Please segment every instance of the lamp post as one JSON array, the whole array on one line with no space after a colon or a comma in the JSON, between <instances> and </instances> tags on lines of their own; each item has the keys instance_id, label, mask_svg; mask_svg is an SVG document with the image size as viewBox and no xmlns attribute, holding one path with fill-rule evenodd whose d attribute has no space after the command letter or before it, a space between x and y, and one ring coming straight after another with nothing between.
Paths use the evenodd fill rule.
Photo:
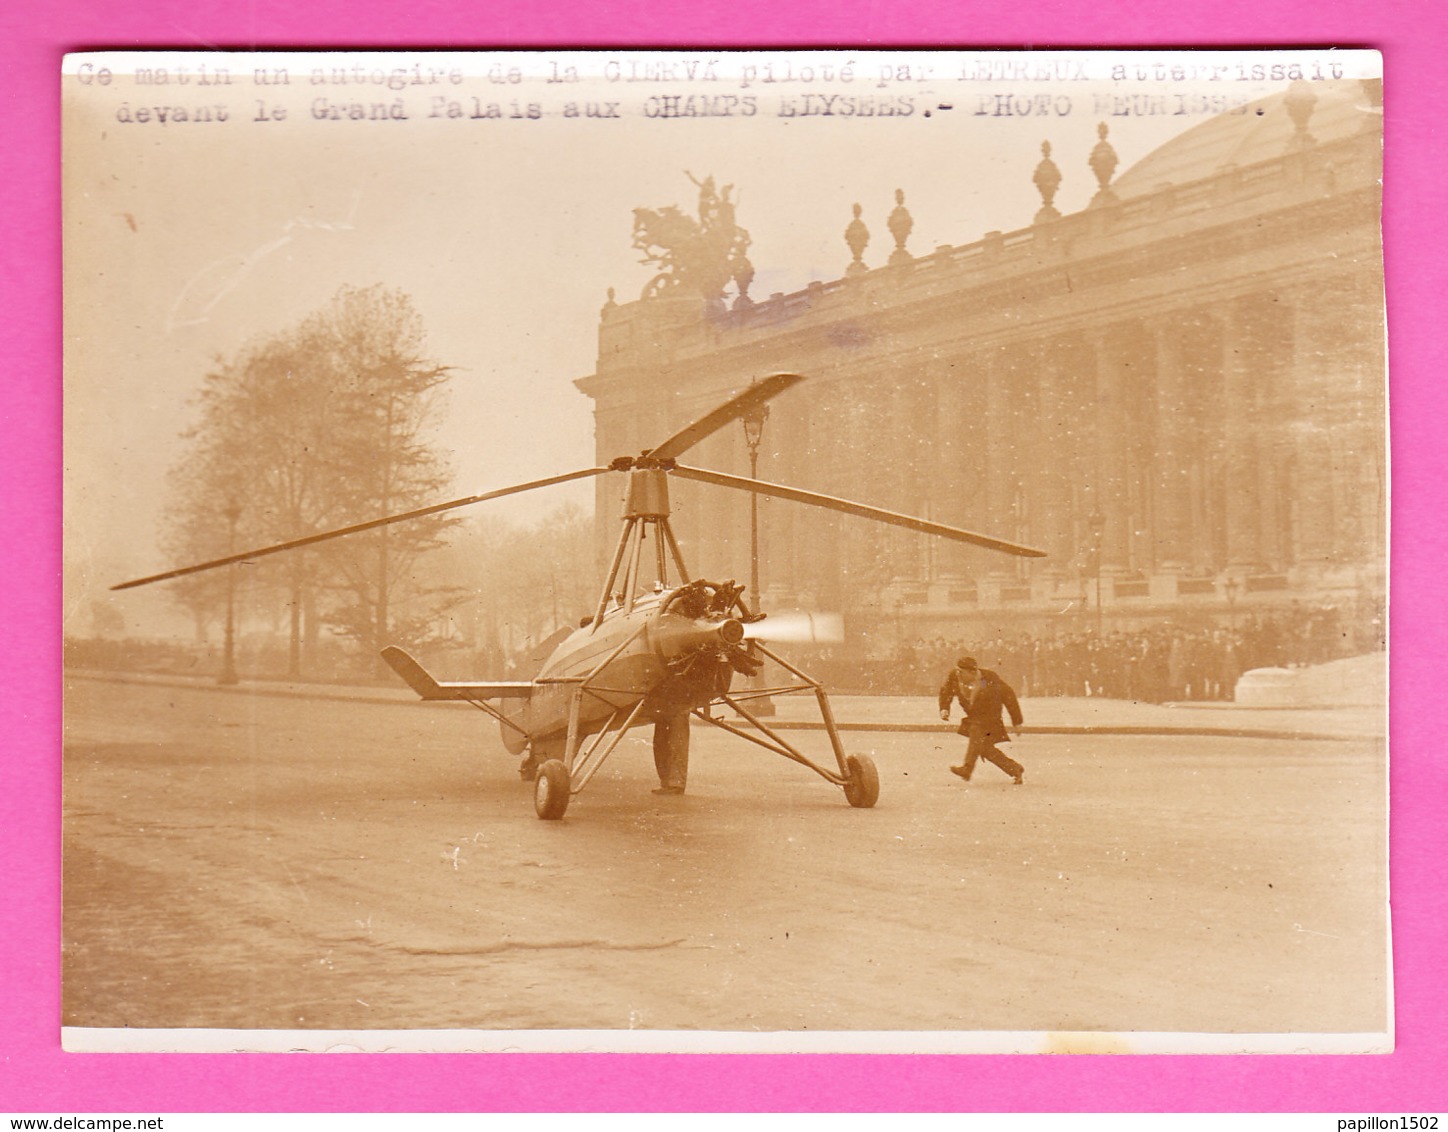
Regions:
<instances>
[{"instance_id":1,"label":"lamp post","mask_svg":"<svg viewBox=\"0 0 1448 1132\"><path fill-rule=\"evenodd\" d=\"M768 404L760 404L741 418L750 460L750 479L758 480L758 454L765 424L769 414ZM758 493L750 492L750 538L751 558L749 587L754 608L757 613L762 605L759 574ZM764 696L756 700L753 706L756 715L769 716L775 714L775 707L770 697ZM751 683L756 690L762 686L762 679L757 675L751 678Z\"/></svg>"},{"instance_id":2,"label":"lamp post","mask_svg":"<svg viewBox=\"0 0 1448 1132\"><path fill-rule=\"evenodd\" d=\"M218 685L231 686L239 683L235 660L235 564L227 568L227 601L222 669L217 679ZM240 504L234 500L229 500L223 512L228 524L228 554L235 554L236 528L241 512Z\"/></svg>"},{"instance_id":3,"label":"lamp post","mask_svg":"<svg viewBox=\"0 0 1448 1132\"><path fill-rule=\"evenodd\" d=\"M1235 627L1235 605L1241 585L1240 580L1234 576L1229 576L1225 579L1224 586L1229 615L1228 620L1229 627Z\"/></svg>"},{"instance_id":4,"label":"lamp post","mask_svg":"<svg viewBox=\"0 0 1448 1132\"><path fill-rule=\"evenodd\" d=\"M1091 535L1091 561L1094 579L1096 602L1096 626L1097 638L1101 637L1103 629L1102 578L1102 543L1105 521L1104 516L1098 511L1093 511L1088 519Z\"/></svg>"}]
</instances>

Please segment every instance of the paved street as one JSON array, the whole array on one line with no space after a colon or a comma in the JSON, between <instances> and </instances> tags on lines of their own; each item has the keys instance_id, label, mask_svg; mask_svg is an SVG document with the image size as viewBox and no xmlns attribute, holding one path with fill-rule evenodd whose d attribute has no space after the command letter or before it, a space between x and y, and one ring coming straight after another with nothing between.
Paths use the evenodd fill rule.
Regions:
<instances>
[{"instance_id":1,"label":"paved street","mask_svg":"<svg viewBox=\"0 0 1448 1132\"><path fill-rule=\"evenodd\" d=\"M540 823L492 724L474 710L74 678L68 687L65 804L64 1022L69 1026L315 1029L530 1029L1038 1031L1379 1032L1386 1028L1386 763L1380 742L1151 734L1033 734L1013 746L1028 772L1021 788L987 765L968 786L944 771L962 742L947 732L850 732L847 748L872 754L882 771L877 808L851 810L840 791L807 771L714 731L696 732L689 795L656 798L646 731L627 739L561 823ZM800 733L798 741L823 755L823 734ZM911 713L919 705L883 702L877 711Z\"/></svg>"}]
</instances>

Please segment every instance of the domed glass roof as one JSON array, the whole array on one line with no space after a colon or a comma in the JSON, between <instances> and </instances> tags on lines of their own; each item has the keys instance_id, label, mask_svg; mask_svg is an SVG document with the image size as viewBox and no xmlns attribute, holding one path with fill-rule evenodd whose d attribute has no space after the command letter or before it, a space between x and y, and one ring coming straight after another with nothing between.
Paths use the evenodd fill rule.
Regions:
<instances>
[{"instance_id":1,"label":"domed glass roof","mask_svg":"<svg viewBox=\"0 0 1448 1132\"><path fill-rule=\"evenodd\" d=\"M1233 111L1215 115L1153 151L1114 181L1111 187L1121 199L1144 195L1167 184L1180 185L1216 174L1232 166L1240 167L1284 156L1297 130L1288 108L1291 88ZM1316 96L1306 124L1308 133L1318 144L1345 138L1380 121L1380 95L1359 81L1318 81L1298 86Z\"/></svg>"}]
</instances>

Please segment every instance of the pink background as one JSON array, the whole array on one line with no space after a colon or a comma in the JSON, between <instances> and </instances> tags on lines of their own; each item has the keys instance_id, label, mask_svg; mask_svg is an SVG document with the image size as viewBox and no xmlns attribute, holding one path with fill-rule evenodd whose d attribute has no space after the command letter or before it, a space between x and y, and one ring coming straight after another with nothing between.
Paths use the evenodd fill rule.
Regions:
<instances>
[{"instance_id":1,"label":"pink background","mask_svg":"<svg viewBox=\"0 0 1448 1132\"><path fill-rule=\"evenodd\" d=\"M1444 646L1445 519L1440 507L1445 466L1444 227L1448 166L1436 146L1445 112L1444 7L1424 0L1216 0L1206 3L1043 3L1029 7L1018 0L908 6L816 0L657 4L645 12L593 0L488 2L342 0L222 2L218 0L12 1L0 15L5 227L0 232L1 324L6 341L3 389L3 620L0 819L6 896L0 903L0 1109L13 1112L754 1110L901 1111L1208 1111L1419 1112L1448 1110L1444 922L1445 751L1438 657ZM1389 1056L1319 1057L491 1056L65 1055L59 1049L59 653L61 360L58 95L61 55L70 50L142 48L610 46L1364 46L1385 53L1388 298L1390 314L1394 477L1392 823L1397 1052Z\"/></svg>"}]
</instances>

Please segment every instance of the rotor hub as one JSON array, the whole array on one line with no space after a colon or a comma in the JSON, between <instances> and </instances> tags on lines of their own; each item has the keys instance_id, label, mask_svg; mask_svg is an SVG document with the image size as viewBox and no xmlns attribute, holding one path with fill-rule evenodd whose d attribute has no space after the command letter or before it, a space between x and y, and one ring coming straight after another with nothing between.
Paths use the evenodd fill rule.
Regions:
<instances>
[{"instance_id":1,"label":"rotor hub","mask_svg":"<svg viewBox=\"0 0 1448 1132\"><path fill-rule=\"evenodd\" d=\"M622 517L626 519L644 519L655 520L667 518L670 512L667 478L667 472L659 467L640 467L636 465L628 471L624 497Z\"/></svg>"}]
</instances>

